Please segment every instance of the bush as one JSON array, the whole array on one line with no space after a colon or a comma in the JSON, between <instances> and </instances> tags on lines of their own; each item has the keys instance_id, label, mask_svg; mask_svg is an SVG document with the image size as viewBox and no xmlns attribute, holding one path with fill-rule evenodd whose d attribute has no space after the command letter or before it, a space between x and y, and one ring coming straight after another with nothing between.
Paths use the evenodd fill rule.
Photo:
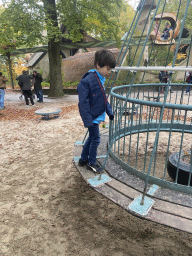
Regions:
<instances>
[{"instance_id":1,"label":"bush","mask_svg":"<svg viewBox=\"0 0 192 256\"><path fill-rule=\"evenodd\" d=\"M49 87L50 89L50 83L44 81L41 83L42 87Z\"/></svg>"},{"instance_id":2,"label":"bush","mask_svg":"<svg viewBox=\"0 0 192 256\"><path fill-rule=\"evenodd\" d=\"M73 82L63 82L62 84L64 88L77 88L77 85L80 83L77 81Z\"/></svg>"},{"instance_id":3,"label":"bush","mask_svg":"<svg viewBox=\"0 0 192 256\"><path fill-rule=\"evenodd\" d=\"M64 89L65 88L77 88L77 85L80 83L77 81L75 82L63 82L62 84ZM41 83L42 87L49 87L50 89L50 83L44 81Z\"/></svg>"}]
</instances>

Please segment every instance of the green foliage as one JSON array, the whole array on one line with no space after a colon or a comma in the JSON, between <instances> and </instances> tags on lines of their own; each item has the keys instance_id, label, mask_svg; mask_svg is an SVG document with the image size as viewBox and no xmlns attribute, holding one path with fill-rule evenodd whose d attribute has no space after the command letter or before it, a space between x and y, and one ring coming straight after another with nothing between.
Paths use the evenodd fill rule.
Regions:
<instances>
[{"instance_id":1,"label":"green foliage","mask_svg":"<svg viewBox=\"0 0 192 256\"><path fill-rule=\"evenodd\" d=\"M62 84L64 88L77 88L77 85L80 83L77 81L73 82L63 82Z\"/></svg>"},{"instance_id":2,"label":"green foliage","mask_svg":"<svg viewBox=\"0 0 192 256\"><path fill-rule=\"evenodd\" d=\"M24 0L16 0L12 1L8 8L5 8L0 15L0 28L2 32L0 35L0 52L3 54L14 51L14 49L24 46L32 47L33 46L44 42L42 34L43 28L43 20L41 16L42 14L42 7L38 3L38 1L34 0L22 1Z\"/></svg>"},{"instance_id":3,"label":"green foliage","mask_svg":"<svg viewBox=\"0 0 192 256\"><path fill-rule=\"evenodd\" d=\"M120 32L124 33L123 29L127 29L127 18L132 19L134 11L131 7L124 3L124 0L106 0L102 1L98 0L77 0L73 1L69 0L59 0L56 5L54 0L44 0L41 2L38 0L12 0L8 6L0 15L0 27L2 31L6 30L6 35L1 34L0 43L5 40L5 45L9 45L10 41L15 40L14 47L26 46L31 47L40 43L44 44L53 39L58 42L61 37L60 24L57 22L63 23L67 29L67 33L62 36L73 41L79 41L84 37L83 30L93 35L101 40L118 39ZM42 35L42 31L46 30L48 35Z\"/></svg>"},{"instance_id":4,"label":"green foliage","mask_svg":"<svg viewBox=\"0 0 192 256\"><path fill-rule=\"evenodd\" d=\"M63 88L77 88L77 86L79 83L79 81L75 81L77 82L63 82L62 84ZM44 81L41 83L42 87L50 87L50 83L45 81Z\"/></svg>"},{"instance_id":5,"label":"green foliage","mask_svg":"<svg viewBox=\"0 0 192 256\"><path fill-rule=\"evenodd\" d=\"M66 27L66 32L63 36L72 41L80 41L84 36L84 32L92 35L101 40L107 40L116 39L118 42L120 38L120 15L124 5L124 0L77 0L73 1L69 0L61 0L56 2L55 0L11 0L11 2L0 14L0 28L2 32L0 36L0 53L4 55L10 56L10 53L14 51L15 48L30 47L41 44L48 44L48 49L50 60L50 95L55 96L63 96L61 71L61 67L59 61L59 53L58 49L61 36L60 25L62 24ZM9 58L9 65L11 62Z\"/></svg>"},{"instance_id":6,"label":"green foliage","mask_svg":"<svg viewBox=\"0 0 192 256\"><path fill-rule=\"evenodd\" d=\"M73 1L65 0L61 0L58 5L59 12L61 21L67 28L69 34L62 35L67 38L72 40L73 42L81 40L83 37L82 31L85 31L93 35L101 40L117 39L119 31L119 20L120 14L123 8L124 4L123 0L88 0L90 1L84 0L79 0Z\"/></svg>"},{"instance_id":7,"label":"green foliage","mask_svg":"<svg viewBox=\"0 0 192 256\"><path fill-rule=\"evenodd\" d=\"M50 87L50 83L44 81L41 83L42 87Z\"/></svg>"},{"instance_id":8,"label":"green foliage","mask_svg":"<svg viewBox=\"0 0 192 256\"><path fill-rule=\"evenodd\" d=\"M157 45L153 48L152 53L150 56L150 61L149 59L150 64L148 65L162 66L166 66L170 63L172 62L174 54L173 51L171 51L169 46L161 45ZM149 46L149 52L151 52L151 48Z\"/></svg>"},{"instance_id":9,"label":"green foliage","mask_svg":"<svg viewBox=\"0 0 192 256\"><path fill-rule=\"evenodd\" d=\"M128 32L130 27L132 23L133 17L134 19L135 12L132 7L127 4L125 4L124 9L121 11L119 24L118 24L120 32L120 34L119 34L121 38L124 36L125 32Z\"/></svg>"}]
</instances>

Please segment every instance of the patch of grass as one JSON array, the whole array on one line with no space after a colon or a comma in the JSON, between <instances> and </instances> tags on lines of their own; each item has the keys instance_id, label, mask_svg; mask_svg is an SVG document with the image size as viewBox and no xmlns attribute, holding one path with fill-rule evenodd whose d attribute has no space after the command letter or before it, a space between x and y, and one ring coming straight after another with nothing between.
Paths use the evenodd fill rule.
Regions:
<instances>
[{"instance_id":1,"label":"patch of grass","mask_svg":"<svg viewBox=\"0 0 192 256\"><path fill-rule=\"evenodd\" d=\"M62 84L64 88L75 88L73 89L77 88L77 86L79 83L79 81L74 81L76 82L63 82Z\"/></svg>"}]
</instances>

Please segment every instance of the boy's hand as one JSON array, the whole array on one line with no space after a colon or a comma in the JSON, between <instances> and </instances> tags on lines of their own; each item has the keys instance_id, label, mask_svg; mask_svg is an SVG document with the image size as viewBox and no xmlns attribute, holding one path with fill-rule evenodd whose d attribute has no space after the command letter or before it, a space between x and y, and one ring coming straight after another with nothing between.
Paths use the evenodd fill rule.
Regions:
<instances>
[{"instance_id":1,"label":"boy's hand","mask_svg":"<svg viewBox=\"0 0 192 256\"><path fill-rule=\"evenodd\" d=\"M114 118L114 115L110 115L109 118L111 120L115 119Z\"/></svg>"}]
</instances>

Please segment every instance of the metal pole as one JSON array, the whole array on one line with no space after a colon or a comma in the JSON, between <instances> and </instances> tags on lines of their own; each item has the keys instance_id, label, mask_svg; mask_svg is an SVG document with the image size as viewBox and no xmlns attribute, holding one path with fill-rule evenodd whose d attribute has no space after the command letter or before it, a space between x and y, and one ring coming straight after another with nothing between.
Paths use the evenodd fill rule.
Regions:
<instances>
[{"instance_id":1,"label":"metal pole","mask_svg":"<svg viewBox=\"0 0 192 256\"><path fill-rule=\"evenodd\" d=\"M114 71L119 70L136 71L149 71L147 70L156 71L192 71L192 66L185 67L185 66L176 67L168 66L146 66L148 67L144 66L133 66L131 67L125 66L121 67L115 67Z\"/></svg>"}]
</instances>

